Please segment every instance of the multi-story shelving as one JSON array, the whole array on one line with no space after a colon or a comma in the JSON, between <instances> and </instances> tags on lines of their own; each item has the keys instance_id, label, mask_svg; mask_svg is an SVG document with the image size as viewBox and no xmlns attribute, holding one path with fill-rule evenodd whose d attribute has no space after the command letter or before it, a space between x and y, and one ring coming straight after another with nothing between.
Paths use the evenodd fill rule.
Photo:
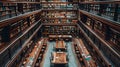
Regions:
<instances>
[{"instance_id":1,"label":"multi-story shelving","mask_svg":"<svg viewBox=\"0 0 120 67\"><path fill-rule=\"evenodd\" d=\"M66 12L64 11L45 11L47 12L43 12L41 15L41 19L42 17L43 22L52 23L66 23L77 22L77 11L73 11L75 12L71 11Z\"/></svg>"},{"instance_id":2,"label":"multi-story shelving","mask_svg":"<svg viewBox=\"0 0 120 67\"><path fill-rule=\"evenodd\" d=\"M95 14L99 16L103 17L107 19L119 22L120 20L120 9L119 11L120 7L119 3L118 5L119 1L114 2L116 3L110 2L109 3L105 2L101 3L103 2L86 2L78 4L81 6L79 6L80 8L81 9L89 12L93 14Z\"/></svg>"},{"instance_id":3,"label":"multi-story shelving","mask_svg":"<svg viewBox=\"0 0 120 67\"><path fill-rule=\"evenodd\" d=\"M75 22L76 19L77 21L77 12L78 6L77 2L79 2L77 0L69 2L70 1L62 0L57 0L53 1L55 0L52 0L48 1L42 1L41 5L42 3L42 8L43 12L41 16L41 17L43 20L43 22L47 22L50 23L48 22L52 23L50 22L55 23L63 23L61 22L65 23L67 22L68 23Z\"/></svg>"},{"instance_id":4,"label":"multi-story shelving","mask_svg":"<svg viewBox=\"0 0 120 67\"><path fill-rule=\"evenodd\" d=\"M43 10L41 14L41 18L42 20L41 21L45 23L76 23L77 21L77 16L78 18L77 14L78 4L77 5L78 1L76 0L72 1L62 0L54 0L44 1L44 0L41 2L42 6L42 10ZM46 26L44 29L44 35L48 36L48 34L68 34L71 32L68 32L73 30L70 29L64 30L67 28L63 28L66 26L57 26L59 27L55 26ZM68 26L68 28L72 28L70 27Z\"/></svg>"},{"instance_id":5,"label":"multi-story shelving","mask_svg":"<svg viewBox=\"0 0 120 67\"><path fill-rule=\"evenodd\" d=\"M23 62L23 56L26 56L26 52L30 53L29 52L29 48L31 50L38 38L42 36L44 37L45 35L46 37L50 34L57 35L72 35L73 37L77 37L82 39L90 54L93 58L97 64L96 65L103 67L109 67L116 66L114 67L120 66L120 49L119 51L120 45L120 26L119 22L120 18L120 10L119 12L120 5L120 1L114 1L106 2L108 1L102 2L93 2L93 0L41 0L19 0L19 2L16 0L14 2L10 1L0 1L0 65L1 67L10 66L17 66L22 60ZM37 59L37 64L39 61L39 59ZM80 61L82 60L78 58ZM78 55L81 56L83 55Z\"/></svg>"},{"instance_id":6,"label":"multi-story shelving","mask_svg":"<svg viewBox=\"0 0 120 67\"><path fill-rule=\"evenodd\" d=\"M68 2L50 2L52 3L48 2L47 3L43 2L42 5L43 3L42 7L43 5L43 9L68 9L69 11L69 9L73 10L77 10L78 6L78 5L76 2L72 3Z\"/></svg>"},{"instance_id":7,"label":"multi-story shelving","mask_svg":"<svg viewBox=\"0 0 120 67\"><path fill-rule=\"evenodd\" d=\"M19 2L21 3L14 1L16 2L9 1L11 2L7 1L9 2L1 1L0 2L0 20L2 20L10 18L17 16L20 16L18 15L22 14L33 11L37 10L41 8L40 4L39 4L35 2L29 2L31 3L25 2Z\"/></svg>"},{"instance_id":8,"label":"multi-story shelving","mask_svg":"<svg viewBox=\"0 0 120 67\"><path fill-rule=\"evenodd\" d=\"M34 38L36 38L35 35L36 35L35 31L38 32L38 30L37 30L40 24L40 14L41 10L39 10L40 8L40 4L36 3L35 0L33 1L35 2L28 2L24 0L24 2L21 1L21 2L13 0L7 1L0 0L0 58L1 56L0 61L0 66L3 67L9 66L11 65L16 66L18 62L18 61L22 60L21 57L25 55L24 51L28 51L27 50L32 48L25 45L23 44L28 43L28 45L34 44L32 43L36 41L35 40ZM29 40L29 42L26 42L26 40ZM32 42L31 44L29 43Z\"/></svg>"},{"instance_id":9,"label":"multi-story shelving","mask_svg":"<svg viewBox=\"0 0 120 67\"><path fill-rule=\"evenodd\" d=\"M16 6L18 5L11 3L13 4L4 3L0 3L0 20L3 20L5 18L9 18L13 16L16 16L17 12L16 11Z\"/></svg>"},{"instance_id":10,"label":"multi-story shelving","mask_svg":"<svg viewBox=\"0 0 120 67\"><path fill-rule=\"evenodd\" d=\"M75 26L44 26L43 31L43 33L44 31L43 36L56 35L70 35L75 36L75 33L78 33L79 31L77 27ZM74 33L74 34L73 35L73 33Z\"/></svg>"},{"instance_id":11,"label":"multi-story shelving","mask_svg":"<svg viewBox=\"0 0 120 67\"><path fill-rule=\"evenodd\" d=\"M78 14L77 16L78 10L77 12L78 6L78 0L72 0L74 1L70 0L53 0L45 1L47 0L42 0L41 2L42 6L42 10L41 17L42 20L41 21L45 23L57 23L55 24L62 23L75 23L77 22ZM59 27L55 26L45 26L44 31L43 30L44 34L42 35L48 36L50 34L57 34L55 35L60 34L70 34L71 32L72 30L73 32L76 31L71 29L76 29L76 27L72 26L68 27L70 26L57 26Z\"/></svg>"},{"instance_id":12,"label":"multi-story shelving","mask_svg":"<svg viewBox=\"0 0 120 67\"><path fill-rule=\"evenodd\" d=\"M91 50L91 49L96 47L100 50L96 50L96 51L100 51L102 53L103 57L107 59L106 61L108 61L111 66L119 66L120 63L116 63L120 57L120 53L119 49L120 47L118 43L120 38L119 35L120 37L120 32L119 32L120 30L118 29L119 25L119 23L117 23L119 19L118 17L119 15L119 11L116 12L116 10L120 9L117 7L119 6L115 6L116 5L118 5L117 3L119 2L113 2L115 3L111 2L87 2L85 3L89 3L89 5L83 4L87 6L82 7L87 9L82 9L82 8L81 6L80 15L80 22L79 24L82 29L84 33L87 33L83 36L85 36L83 40L87 40L90 42L85 44L89 47L90 47L90 50L90 51L94 53L95 51ZM106 17L105 14L107 13L111 13L111 12L113 13L111 15L114 15L112 16ZM108 6L110 6L110 9L111 8L110 12L106 12L106 11L108 8ZM91 10L95 11L94 14L92 12L91 14ZM89 6L91 5L90 4L93 6L94 4L94 8ZM114 5L114 6L111 6L109 5L112 5L110 4ZM98 52L96 53L100 54ZM112 58L111 59L111 60L108 59ZM104 61L102 60L101 60L102 62ZM97 3L102 3L100 4ZM114 12L112 12L112 11L114 11ZM112 18L109 18L110 17ZM93 44L95 45L92 45Z\"/></svg>"}]
</instances>

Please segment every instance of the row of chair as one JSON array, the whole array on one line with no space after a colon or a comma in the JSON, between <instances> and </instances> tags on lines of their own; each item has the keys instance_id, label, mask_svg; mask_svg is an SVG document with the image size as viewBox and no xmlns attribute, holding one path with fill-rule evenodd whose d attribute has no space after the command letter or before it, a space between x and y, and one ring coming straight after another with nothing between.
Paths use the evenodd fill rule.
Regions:
<instances>
[{"instance_id":1,"label":"row of chair","mask_svg":"<svg viewBox=\"0 0 120 67\"><path fill-rule=\"evenodd\" d=\"M61 38L63 37L59 38L55 37L57 38L50 38L49 36L49 41L54 41L63 40L67 42L71 41L73 39L68 37L69 38Z\"/></svg>"},{"instance_id":2,"label":"row of chair","mask_svg":"<svg viewBox=\"0 0 120 67\"><path fill-rule=\"evenodd\" d=\"M82 56L80 52L79 46L76 44L74 44L75 53L77 57L79 62L80 62L81 66L85 67L84 66L85 64L83 60Z\"/></svg>"},{"instance_id":3,"label":"row of chair","mask_svg":"<svg viewBox=\"0 0 120 67\"><path fill-rule=\"evenodd\" d=\"M45 38L44 40L41 47L39 55L36 62L34 67L40 67L40 63L42 62L44 54L46 50L47 46L47 40Z\"/></svg>"},{"instance_id":4,"label":"row of chair","mask_svg":"<svg viewBox=\"0 0 120 67\"><path fill-rule=\"evenodd\" d=\"M18 66L24 66L26 64L27 60L27 58L28 58L30 53L31 53L34 48L35 47L28 47L30 48L26 47L23 51L22 55L21 53L22 57L20 63L19 62ZM38 44L32 44L29 46L34 46Z\"/></svg>"}]
</instances>

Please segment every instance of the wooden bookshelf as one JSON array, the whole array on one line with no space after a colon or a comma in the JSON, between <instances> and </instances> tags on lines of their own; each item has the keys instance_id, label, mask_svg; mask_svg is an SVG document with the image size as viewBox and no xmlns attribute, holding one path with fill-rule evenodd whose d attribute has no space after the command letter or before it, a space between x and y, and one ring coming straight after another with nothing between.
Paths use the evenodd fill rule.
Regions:
<instances>
[{"instance_id":1,"label":"wooden bookshelf","mask_svg":"<svg viewBox=\"0 0 120 67\"><path fill-rule=\"evenodd\" d=\"M88 1L86 2L81 2L79 3L80 7L79 5L80 9L81 9L92 13L105 18L108 19L119 22L120 20L120 15L119 17L120 14L120 10L119 12L120 7L119 3L120 5L120 1L92 1L94 2L90 1L92 2Z\"/></svg>"},{"instance_id":2,"label":"wooden bookshelf","mask_svg":"<svg viewBox=\"0 0 120 67\"><path fill-rule=\"evenodd\" d=\"M78 3L77 2L79 1L75 0L70 2L69 0L68 1L64 0L65 1L61 0L57 0L45 1L47 0L43 1L43 0L41 2L42 6L42 10L41 17L43 22L48 23L69 23L76 22L78 17L77 12L78 12L77 7L78 9Z\"/></svg>"},{"instance_id":3,"label":"wooden bookshelf","mask_svg":"<svg viewBox=\"0 0 120 67\"><path fill-rule=\"evenodd\" d=\"M0 1L0 21L6 19L14 17L19 15L25 13L37 10L41 8L40 3L41 2L33 2L34 1L34 0L33 1L31 0L32 1L32 2L24 2L14 1Z\"/></svg>"},{"instance_id":4,"label":"wooden bookshelf","mask_svg":"<svg viewBox=\"0 0 120 67\"><path fill-rule=\"evenodd\" d=\"M65 3L57 3L53 2L55 3L52 3L48 4L50 3L42 4L44 10L45 9L77 9L78 8L78 4L70 3L69 4Z\"/></svg>"},{"instance_id":5,"label":"wooden bookshelf","mask_svg":"<svg viewBox=\"0 0 120 67\"><path fill-rule=\"evenodd\" d=\"M43 33L44 36L48 35L46 36L51 35L58 35L56 34L63 35L61 34L66 35L70 35L72 31L73 32L74 32L78 29L77 28L76 26L44 26Z\"/></svg>"}]
</instances>

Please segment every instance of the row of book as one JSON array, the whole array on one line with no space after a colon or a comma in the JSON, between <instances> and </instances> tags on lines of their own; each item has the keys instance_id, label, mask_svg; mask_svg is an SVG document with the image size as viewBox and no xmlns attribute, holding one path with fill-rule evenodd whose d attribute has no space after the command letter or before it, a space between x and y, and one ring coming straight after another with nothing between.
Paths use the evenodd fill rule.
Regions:
<instances>
[{"instance_id":1,"label":"row of book","mask_svg":"<svg viewBox=\"0 0 120 67\"><path fill-rule=\"evenodd\" d=\"M45 18L77 18L77 13L72 11L70 12L58 11L54 11L56 12L43 12L41 15Z\"/></svg>"},{"instance_id":2,"label":"row of book","mask_svg":"<svg viewBox=\"0 0 120 67\"><path fill-rule=\"evenodd\" d=\"M50 19L48 20L41 20L42 22L47 23L76 23L77 21L77 19Z\"/></svg>"},{"instance_id":3,"label":"row of book","mask_svg":"<svg viewBox=\"0 0 120 67\"><path fill-rule=\"evenodd\" d=\"M94 14L96 14L108 19L113 20L114 20L115 15L116 12L118 16L118 17L115 18L118 19L114 21L118 21L119 23L120 19L120 15L119 17L120 13L120 5L115 6L117 5L115 4L89 4L89 6L86 4L82 4L80 7L79 5L80 9L85 9L83 10L89 11Z\"/></svg>"},{"instance_id":4,"label":"row of book","mask_svg":"<svg viewBox=\"0 0 120 67\"><path fill-rule=\"evenodd\" d=\"M37 4L21 3L1 3L0 1L0 20L2 20L16 16L17 16L24 13L29 12L40 9L41 7L39 3L39 5Z\"/></svg>"},{"instance_id":5,"label":"row of book","mask_svg":"<svg viewBox=\"0 0 120 67\"><path fill-rule=\"evenodd\" d=\"M42 4L42 8L45 9L77 9L78 8L78 4Z\"/></svg>"},{"instance_id":6,"label":"row of book","mask_svg":"<svg viewBox=\"0 0 120 67\"><path fill-rule=\"evenodd\" d=\"M78 0L42 0L42 2L78 2Z\"/></svg>"},{"instance_id":7,"label":"row of book","mask_svg":"<svg viewBox=\"0 0 120 67\"><path fill-rule=\"evenodd\" d=\"M78 30L77 29L77 27L73 26L45 26L44 31L43 29L44 34L70 34L70 32Z\"/></svg>"}]
</instances>

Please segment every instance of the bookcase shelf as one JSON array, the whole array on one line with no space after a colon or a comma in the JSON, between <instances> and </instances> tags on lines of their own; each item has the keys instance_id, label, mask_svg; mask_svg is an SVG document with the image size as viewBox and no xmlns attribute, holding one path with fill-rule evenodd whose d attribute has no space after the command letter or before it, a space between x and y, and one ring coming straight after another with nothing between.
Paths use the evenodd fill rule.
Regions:
<instances>
[{"instance_id":1,"label":"bookcase shelf","mask_svg":"<svg viewBox=\"0 0 120 67\"><path fill-rule=\"evenodd\" d=\"M44 26L43 32L43 36L46 35L48 36L49 34L52 35L50 34L54 35L59 34L60 35L64 34L62 35L70 35L71 32L76 32L77 31L77 27L75 26Z\"/></svg>"},{"instance_id":2,"label":"bookcase shelf","mask_svg":"<svg viewBox=\"0 0 120 67\"><path fill-rule=\"evenodd\" d=\"M59 3L55 4L57 3L50 4L52 3L48 4L50 3L46 4L42 4L42 8L45 9L77 9L78 8L78 4L72 4L74 3L69 4L65 3Z\"/></svg>"},{"instance_id":3,"label":"bookcase shelf","mask_svg":"<svg viewBox=\"0 0 120 67\"><path fill-rule=\"evenodd\" d=\"M78 19L77 13L78 9L77 11L78 7L78 0L70 0L72 1L68 0L43 0L41 1L42 7L42 13L41 14L42 22L49 23L68 23L77 22L77 17Z\"/></svg>"},{"instance_id":4,"label":"bookcase shelf","mask_svg":"<svg viewBox=\"0 0 120 67\"><path fill-rule=\"evenodd\" d=\"M17 1L15 1L11 2L13 1L8 2L10 1L3 2L5 1L0 1L0 21L5 19L9 18L20 15L21 14L22 14L33 11L40 9L41 9L40 3L35 2L31 3L33 2L25 2L25 3ZM28 0L31 1L32 1L32 0ZM23 1L24 0L22 0L22 1ZM33 0L34 1L36 0Z\"/></svg>"}]
</instances>

